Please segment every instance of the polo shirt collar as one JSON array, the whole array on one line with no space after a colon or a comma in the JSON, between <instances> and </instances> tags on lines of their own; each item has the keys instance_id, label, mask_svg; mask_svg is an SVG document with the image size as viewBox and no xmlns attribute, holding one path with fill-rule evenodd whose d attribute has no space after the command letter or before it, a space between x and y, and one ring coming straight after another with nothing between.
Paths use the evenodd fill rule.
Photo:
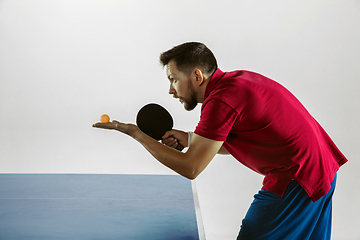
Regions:
<instances>
[{"instance_id":1,"label":"polo shirt collar","mask_svg":"<svg viewBox=\"0 0 360 240\"><path fill-rule=\"evenodd\" d=\"M215 87L215 86L218 81L219 80L226 74L223 72L218 68L213 74L210 79L205 91L205 95L204 99L206 99L210 93Z\"/></svg>"}]
</instances>

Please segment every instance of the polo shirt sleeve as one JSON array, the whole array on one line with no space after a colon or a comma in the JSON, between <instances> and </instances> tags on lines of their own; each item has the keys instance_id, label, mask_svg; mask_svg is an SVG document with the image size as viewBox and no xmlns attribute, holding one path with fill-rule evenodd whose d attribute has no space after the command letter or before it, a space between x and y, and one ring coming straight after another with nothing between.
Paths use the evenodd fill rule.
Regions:
<instances>
[{"instance_id":1,"label":"polo shirt sleeve","mask_svg":"<svg viewBox=\"0 0 360 240\"><path fill-rule=\"evenodd\" d=\"M237 111L230 106L219 98L215 98L208 101L204 102L202 107L201 112L200 120L194 132L199 135L206 138L218 141L226 141L228 135L233 126L237 123L238 115Z\"/></svg>"}]
</instances>

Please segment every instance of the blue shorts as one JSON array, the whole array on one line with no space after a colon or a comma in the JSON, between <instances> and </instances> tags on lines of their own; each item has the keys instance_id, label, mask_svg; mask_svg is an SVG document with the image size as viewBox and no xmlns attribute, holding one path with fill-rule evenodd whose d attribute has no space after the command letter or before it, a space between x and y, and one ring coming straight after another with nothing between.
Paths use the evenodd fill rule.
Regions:
<instances>
[{"instance_id":1,"label":"blue shorts","mask_svg":"<svg viewBox=\"0 0 360 240\"><path fill-rule=\"evenodd\" d=\"M319 200L315 202L311 200L303 188L294 180L288 186L285 193L282 197L276 194L266 190L261 190L254 196L254 200L251 205L243 221L237 240L306 240L310 239L315 240L330 240L331 236L332 208L332 197L336 183L336 174L331 186L331 190Z\"/></svg>"}]
</instances>

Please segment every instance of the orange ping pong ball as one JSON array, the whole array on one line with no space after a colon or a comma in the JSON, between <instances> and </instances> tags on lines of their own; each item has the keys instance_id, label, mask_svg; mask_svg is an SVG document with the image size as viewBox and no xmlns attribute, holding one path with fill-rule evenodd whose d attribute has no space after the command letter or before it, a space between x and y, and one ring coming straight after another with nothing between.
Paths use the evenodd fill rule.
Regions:
<instances>
[{"instance_id":1,"label":"orange ping pong ball","mask_svg":"<svg viewBox=\"0 0 360 240\"><path fill-rule=\"evenodd\" d=\"M100 118L100 122L103 123L108 123L110 121L110 117L106 114L103 114Z\"/></svg>"}]
</instances>

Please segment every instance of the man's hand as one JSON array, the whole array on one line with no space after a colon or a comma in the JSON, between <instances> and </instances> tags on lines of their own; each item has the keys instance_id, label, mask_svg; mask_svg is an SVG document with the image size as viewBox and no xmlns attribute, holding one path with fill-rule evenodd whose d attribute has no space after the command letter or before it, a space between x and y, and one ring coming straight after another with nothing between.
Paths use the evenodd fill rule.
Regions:
<instances>
[{"instance_id":1,"label":"man's hand","mask_svg":"<svg viewBox=\"0 0 360 240\"><path fill-rule=\"evenodd\" d=\"M189 133L177 130L172 129L174 130L167 131L163 137L162 138L162 143L170 147L175 148L177 147L179 143L183 146L186 147L188 146L188 134Z\"/></svg>"},{"instance_id":2,"label":"man's hand","mask_svg":"<svg viewBox=\"0 0 360 240\"><path fill-rule=\"evenodd\" d=\"M97 123L93 124L93 127L98 128L106 129L111 130L116 130L126 134L134 138L136 131L140 131L136 125L132 124L128 124L119 122L115 120L111 121L113 122L103 123Z\"/></svg>"}]
</instances>

